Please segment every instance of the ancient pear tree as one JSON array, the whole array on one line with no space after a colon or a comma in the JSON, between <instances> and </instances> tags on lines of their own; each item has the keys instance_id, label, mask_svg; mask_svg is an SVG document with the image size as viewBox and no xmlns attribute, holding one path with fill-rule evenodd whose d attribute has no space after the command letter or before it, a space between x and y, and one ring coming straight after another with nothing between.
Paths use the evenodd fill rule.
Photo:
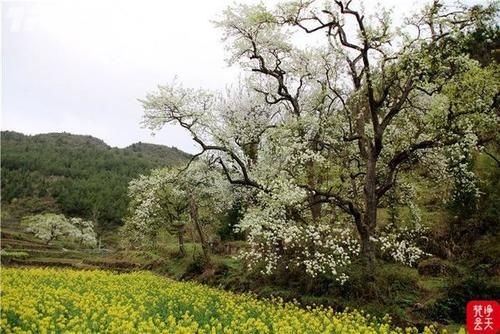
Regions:
<instances>
[{"instance_id":1,"label":"ancient pear tree","mask_svg":"<svg viewBox=\"0 0 500 334\"><path fill-rule=\"evenodd\" d=\"M279 265L296 266L311 274L330 272L342 282L346 278L344 269L359 253L371 269L376 261L376 249L390 250L395 260L411 264L422 254L412 241L382 235L378 228L377 210L389 194L408 194L412 191L393 191L397 187L407 188L412 186L400 181L400 176L422 166L429 169L429 175L441 180L460 179L464 189L473 193L476 189L461 159L489 141L498 139L498 113L499 69L496 63L484 67L464 53L463 38L479 24L491 24L497 12L497 7L448 6L438 1L432 2L397 26L392 24L390 12L366 13L351 1L290 1L270 9L263 5L239 5L228 8L216 24L222 29L230 54L229 62L240 66L245 74L240 87L223 92L190 89L176 83L160 87L143 99L145 125L156 132L170 122L186 129L200 148L198 155L207 156L218 163L229 183L245 189L252 194L239 228L246 232L251 247L245 256L250 263L265 262L265 271L270 272ZM410 198L397 200L411 204ZM414 229L420 228L417 216Z\"/></svg>"}]
</instances>

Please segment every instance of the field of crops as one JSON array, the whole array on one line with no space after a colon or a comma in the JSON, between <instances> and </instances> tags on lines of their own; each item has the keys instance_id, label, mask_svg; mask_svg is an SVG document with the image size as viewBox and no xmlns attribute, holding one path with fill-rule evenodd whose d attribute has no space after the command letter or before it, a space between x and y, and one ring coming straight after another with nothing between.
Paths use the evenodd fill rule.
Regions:
<instances>
[{"instance_id":1,"label":"field of crops","mask_svg":"<svg viewBox=\"0 0 500 334\"><path fill-rule=\"evenodd\" d=\"M292 303L283 303L278 300L260 300L248 295L238 295L192 283L177 282L162 278L148 272L139 272L120 274L104 271L88 271L45 269L19 269L3 268L1 272L1 332L8 333L229 333L417 333L415 329L403 330L391 327L387 319L377 320L356 311L336 313L326 308L303 309ZM427 328L424 333L433 333L432 328Z\"/></svg>"}]
</instances>

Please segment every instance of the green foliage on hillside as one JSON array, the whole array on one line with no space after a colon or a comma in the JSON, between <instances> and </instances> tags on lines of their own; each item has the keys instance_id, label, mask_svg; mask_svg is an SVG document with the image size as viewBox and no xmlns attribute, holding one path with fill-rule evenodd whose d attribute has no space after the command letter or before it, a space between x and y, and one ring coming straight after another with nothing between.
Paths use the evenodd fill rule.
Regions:
<instances>
[{"instance_id":1,"label":"green foliage on hillside","mask_svg":"<svg viewBox=\"0 0 500 334\"><path fill-rule=\"evenodd\" d=\"M127 192L128 182L139 175L147 173L154 168L181 164L189 159L189 155L177 149L159 145L137 143L123 149L113 148L105 144L102 140L89 136L74 135L66 133L56 133L27 136L17 132L5 131L1 133L1 167L2 203L15 218L31 213L50 212L60 212L70 216L82 217L98 221L102 227L120 224L128 205Z\"/></svg>"}]
</instances>

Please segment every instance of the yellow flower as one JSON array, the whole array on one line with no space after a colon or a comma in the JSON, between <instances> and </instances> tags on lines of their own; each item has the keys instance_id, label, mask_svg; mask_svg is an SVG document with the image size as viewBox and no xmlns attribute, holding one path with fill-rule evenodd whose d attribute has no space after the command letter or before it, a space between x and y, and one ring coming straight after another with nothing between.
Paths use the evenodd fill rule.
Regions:
<instances>
[{"instance_id":1,"label":"yellow flower","mask_svg":"<svg viewBox=\"0 0 500 334\"><path fill-rule=\"evenodd\" d=\"M194 283L178 282L161 278L148 272L135 272L124 274L116 274L102 270L86 271L41 268L19 269L7 268L1 270L2 312L0 320L1 332L10 333L50 333L54 332L75 333L94 333L98 332L117 333L208 333L212 334L233 333L354 333L404 333L411 334L419 332L413 328L402 329L391 326L389 316L379 319L356 310L347 310L342 313L335 313L331 308L315 307L300 308L297 303L284 303L282 299L259 300L249 295L238 295ZM424 333L437 333L436 329L431 326L424 329Z\"/></svg>"}]
</instances>

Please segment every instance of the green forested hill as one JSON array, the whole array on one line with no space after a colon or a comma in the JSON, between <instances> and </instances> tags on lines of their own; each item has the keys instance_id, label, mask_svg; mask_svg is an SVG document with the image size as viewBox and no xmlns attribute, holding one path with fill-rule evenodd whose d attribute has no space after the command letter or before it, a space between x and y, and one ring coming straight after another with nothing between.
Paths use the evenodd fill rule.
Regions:
<instances>
[{"instance_id":1,"label":"green forested hill","mask_svg":"<svg viewBox=\"0 0 500 334\"><path fill-rule=\"evenodd\" d=\"M137 143L123 149L110 147L101 140L90 136L73 135L66 133L54 133L29 136L10 131L2 131L1 136L1 193L3 210L15 218L26 214L47 211L60 212L73 216L79 216L98 220L101 226L119 225L127 207L127 183L139 174L146 173L153 168L180 164L189 160L189 154L172 147L141 143Z\"/></svg>"}]
</instances>

